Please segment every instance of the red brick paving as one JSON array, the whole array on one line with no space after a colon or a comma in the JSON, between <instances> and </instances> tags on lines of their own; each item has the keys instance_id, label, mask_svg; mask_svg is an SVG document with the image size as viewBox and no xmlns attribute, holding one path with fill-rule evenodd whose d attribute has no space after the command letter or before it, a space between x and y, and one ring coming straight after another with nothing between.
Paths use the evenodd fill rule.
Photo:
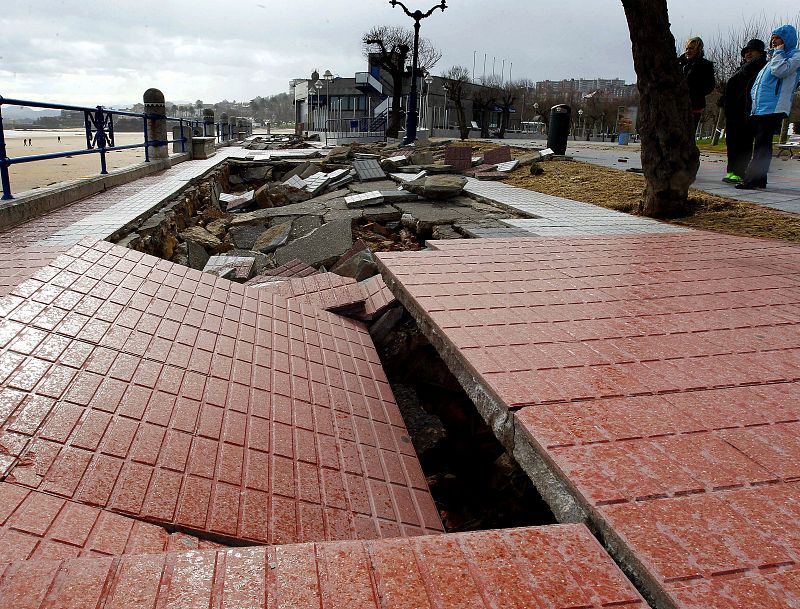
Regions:
<instances>
[{"instance_id":1,"label":"red brick paving","mask_svg":"<svg viewBox=\"0 0 800 609\"><path fill-rule=\"evenodd\" d=\"M572 239L526 239L434 242L437 251L378 255L396 294L415 313L466 382L482 385L499 413L512 412L516 443L533 449L609 539L617 539L617 551L645 581L655 582L654 593L678 607L795 607L799 597L800 513L797 502L800 479L800 253L799 247L778 242L697 233L685 235Z\"/></svg>"},{"instance_id":2,"label":"red brick paving","mask_svg":"<svg viewBox=\"0 0 800 609\"><path fill-rule=\"evenodd\" d=\"M213 607L306 609L310 607L454 609L463 607L492 609L646 607L644 601L585 528L577 524L542 528L515 529L407 539L318 543L289 546L243 548L110 558L18 562L0 566L0 598L13 607L77 607L137 608L166 607Z\"/></svg>"},{"instance_id":3,"label":"red brick paving","mask_svg":"<svg viewBox=\"0 0 800 609\"><path fill-rule=\"evenodd\" d=\"M49 560L75 558L81 556L117 555L130 553L145 554L184 550L215 548L217 544L180 533L169 533L161 527L102 510L98 508L66 500L16 485L0 482L0 563L24 560Z\"/></svg>"},{"instance_id":4,"label":"red brick paving","mask_svg":"<svg viewBox=\"0 0 800 609\"><path fill-rule=\"evenodd\" d=\"M278 282L271 282L264 285L254 285L259 291L284 297L289 301L316 307L332 312L345 313L362 309L366 296L355 280L332 273L319 273L305 277L293 278Z\"/></svg>"},{"instance_id":5,"label":"red brick paving","mask_svg":"<svg viewBox=\"0 0 800 609\"><path fill-rule=\"evenodd\" d=\"M0 446L0 462L9 482L162 525L173 526L214 538L269 543L411 535L441 531L441 523L382 368L365 328L345 318L311 309L133 251L101 242L77 246L0 301Z\"/></svg>"}]
</instances>

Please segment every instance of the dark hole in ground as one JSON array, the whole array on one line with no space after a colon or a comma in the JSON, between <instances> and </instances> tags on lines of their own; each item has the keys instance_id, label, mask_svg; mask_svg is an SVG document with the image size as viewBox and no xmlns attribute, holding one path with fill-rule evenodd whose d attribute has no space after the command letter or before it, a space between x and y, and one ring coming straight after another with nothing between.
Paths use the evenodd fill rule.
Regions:
<instances>
[{"instance_id":1,"label":"dark hole in ground","mask_svg":"<svg viewBox=\"0 0 800 609\"><path fill-rule=\"evenodd\" d=\"M556 519L526 474L505 450L478 413L474 405L409 314L405 312L402 320L378 347L383 366L389 379L447 532L553 524Z\"/></svg>"}]
</instances>

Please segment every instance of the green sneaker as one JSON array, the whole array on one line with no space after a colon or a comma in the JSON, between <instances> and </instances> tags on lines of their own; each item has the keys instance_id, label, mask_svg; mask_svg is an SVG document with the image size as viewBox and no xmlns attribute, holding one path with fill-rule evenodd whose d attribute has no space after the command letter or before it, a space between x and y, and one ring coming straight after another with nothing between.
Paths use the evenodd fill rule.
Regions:
<instances>
[{"instance_id":1,"label":"green sneaker","mask_svg":"<svg viewBox=\"0 0 800 609\"><path fill-rule=\"evenodd\" d=\"M722 180L723 182L733 184L737 184L741 183L742 179L737 175L729 171Z\"/></svg>"}]
</instances>

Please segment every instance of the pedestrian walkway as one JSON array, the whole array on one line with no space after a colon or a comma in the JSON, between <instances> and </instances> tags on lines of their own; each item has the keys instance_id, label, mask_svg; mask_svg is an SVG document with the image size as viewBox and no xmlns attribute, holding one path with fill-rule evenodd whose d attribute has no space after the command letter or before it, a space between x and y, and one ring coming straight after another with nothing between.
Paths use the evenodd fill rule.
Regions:
<instances>
[{"instance_id":1,"label":"pedestrian walkway","mask_svg":"<svg viewBox=\"0 0 800 609\"><path fill-rule=\"evenodd\" d=\"M8 294L0 298L0 545L0 597L10 606L202 606L529 607L646 607L645 602L606 553L608 549L659 609L769 608L800 605L800 512L797 508L800 472L800 247L689 230L507 185L469 180L466 193L523 215L493 238L429 242L430 251L379 254L384 276L500 439L534 481L560 521L580 524L441 536L442 525L366 326L311 304L256 290L96 239L137 217L214 166L204 161L136 181L4 232L0 261ZM215 545L255 544L253 548L216 549ZM96 220L99 234L75 243L90 230ZM604 550L583 523L600 534Z\"/></svg>"},{"instance_id":2,"label":"pedestrian walkway","mask_svg":"<svg viewBox=\"0 0 800 609\"><path fill-rule=\"evenodd\" d=\"M107 238L127 224L147 214L229 157L242 158L249 152L239 147L225 147L218 150L217 154L205 160L186 161L166 170L102 192L34 219L19 226L0 232L0 295L7 293L16 285L85 237Z\"/></svg>"},{"instance_id":3,"label":"pedestrian walkway","mask_svg":"<svg viewBox=\"0 0 800 609\"><path fill-rule=\"evenodd\" d=\"M433 251L378 254L379 263L388 285L417 321L497 435L530 475L560 521L585 521L601 533L613 555L662 607L711 608L795 606L800 600L800 517L796 503L800 482L800 246L688 230L680 234L433 241Z\"/></svg>"},{"instance_id":4,"label":"pedestrian walkway","mask_svg":"<svg viewBox=\"0 0 800 609\"><path fill-rule=\"evenodd\" d=\"M785 212L800 213L800 158L775 157L771 163L768 188L764 191L748 191L735 189L733 185L723 183L721 179L725 174L726 158L724 154L712 153L701 153L699 169L693 187L715 195L758 204ZM611 142L589 142L569 140L566 153L576 160L622 170L641 169L640 144L621 146ZM505 140L493 139L488 141L499 144L538 149L546 148L546 141L541 139L521 140Z\"/></svg>"},{"instance_id":5,"label":"pedestrian walkway","mask_svg":"<svg viewBox=\"0 0 800 609\"><path fill-rule=\"evenodd\" d=\"M0 300L0 597L7 606L202 606L368 606L509 607L543 603L556 608L646 607L641 596L582 524L441 536L441 521L369 334L362 324L298 301L250 288L92 238L70 245L99 221L99 234L111 233L210 167L206 164L181 168L160 185L156 176L60 210L4 233L7 262L25 250L30 266L7 263L7 293ZM218 545L258 544L262 547L213 550ZM388 297L369 292L376 311ZM385 543L357 541L385 537Z\"/></svg>"}]
</instances>

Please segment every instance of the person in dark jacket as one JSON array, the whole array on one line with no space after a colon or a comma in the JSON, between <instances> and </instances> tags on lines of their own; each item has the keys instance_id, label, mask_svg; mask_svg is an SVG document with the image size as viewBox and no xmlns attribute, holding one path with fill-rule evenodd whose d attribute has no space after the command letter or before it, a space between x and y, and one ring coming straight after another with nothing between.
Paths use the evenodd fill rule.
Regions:
<instances>
[{"instance_id":1,"label":"person in dark jacket","mask_svg":"<svg viewBox=\"0 0 800 609\"><path fill-rule=\"evenodd\" d=\"M687 41L684 54L679 57L678 61L688 84L690 101L695 130L696 130L706 105L706 96L712 92L715 86L714 66L712 62L704 58L704 47L702 39L698 37L691 37Z\"/></svg>"},{"instance_id":2,"label":"person in dark jacket","mask_svg":"<svg viewBox=\"0 0 800 609\"><path fill-rule=\"evenodd\" d=\"M744 175L753 153L754 133L749 119L752 103L750 92L757 75L766 64L765 42L753 38L741 51L742 63L738 70L731 76L725 87L720 103L724 109L726 120L727 172L722 181L733 184L740 183Z\"/></svg>"},{"instance_id":3,"label":"person in dark jacket","mask_svg":"<svg viewBox=\"0 0 800 609\"><path fill-rule=\"evenodd\" d=\"M797 31L793 25L785 24L773 30L770 42L770 50L767 64L757 75L751 90L752 105L750 121L754 132L754 148L753 155L742 182L736 185L736 189L765 189L767 184L767 176L772 156L773 136L779 131L782 120L789 115L800 76L800 51Z\"/></svg>"}]
</instances>

